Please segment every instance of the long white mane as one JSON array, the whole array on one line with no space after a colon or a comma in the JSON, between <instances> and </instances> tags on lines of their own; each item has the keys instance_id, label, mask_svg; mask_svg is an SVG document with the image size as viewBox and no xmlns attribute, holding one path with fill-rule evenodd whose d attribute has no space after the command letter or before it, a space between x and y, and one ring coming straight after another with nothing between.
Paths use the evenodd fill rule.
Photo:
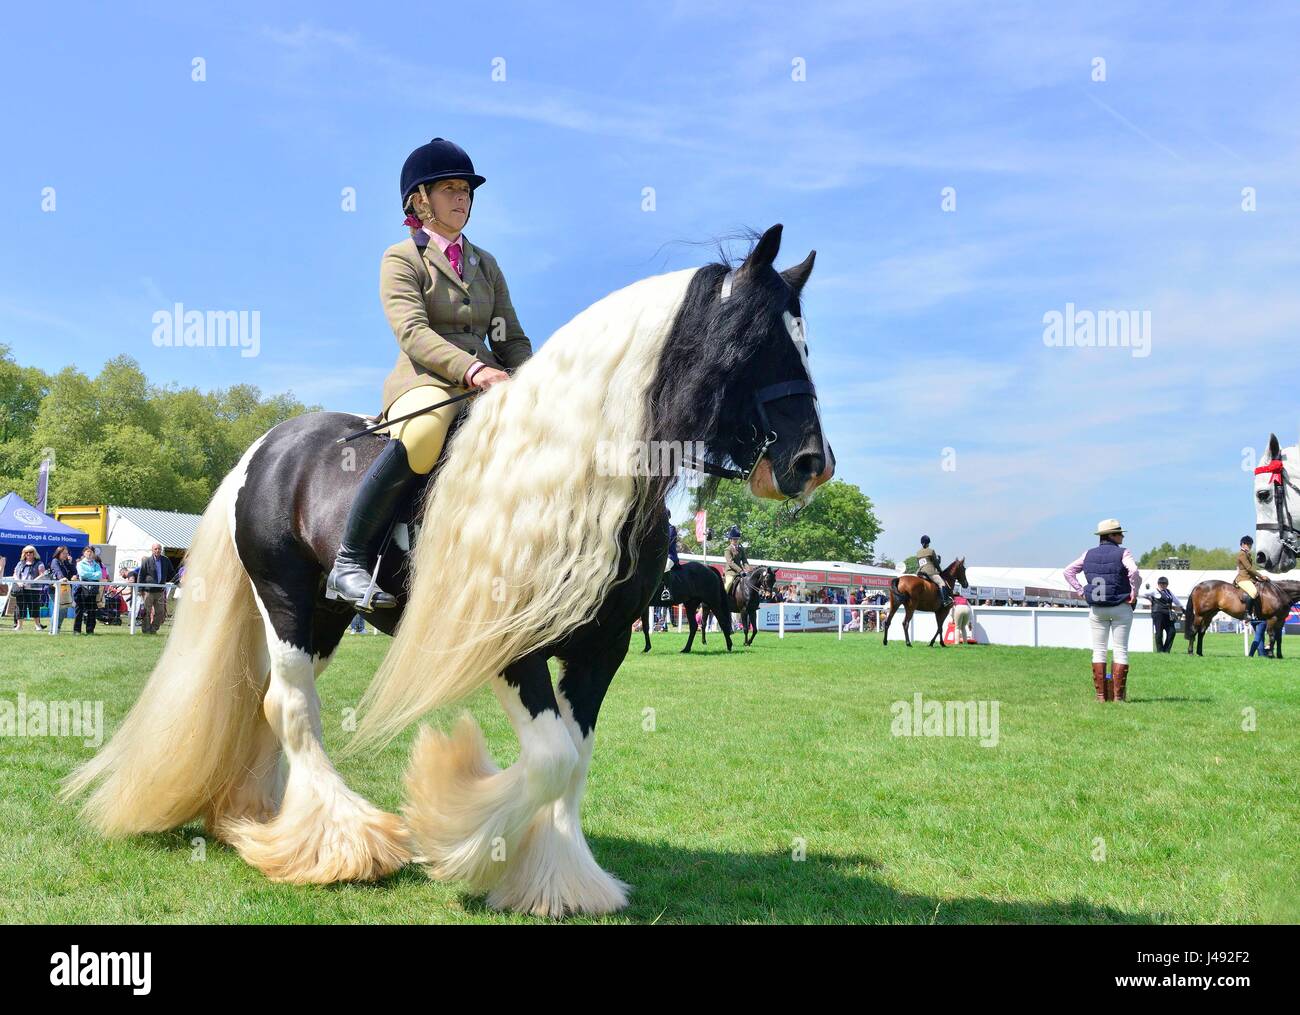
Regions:
<instances>
[{"instance_id":1,"label":"long white mane","mask_svg":"<svg viewBox=\"0 0 1300 1015\"><path fill-rule=\"evenodd\" d=\"M632 448L648 434L647 397L668 334L697 267L641 280L600 300L562 327L511 378L482 395L450 445L428 500L412 558L413 573L405 612L392 646L362 700L362 720L352 746L391 739L424 712L455 701L488 682L510 662L565 635L590 618L619 568L619 531L648 488L644 478L609 466L607 447Z\"/></svg>"}]
</instances>

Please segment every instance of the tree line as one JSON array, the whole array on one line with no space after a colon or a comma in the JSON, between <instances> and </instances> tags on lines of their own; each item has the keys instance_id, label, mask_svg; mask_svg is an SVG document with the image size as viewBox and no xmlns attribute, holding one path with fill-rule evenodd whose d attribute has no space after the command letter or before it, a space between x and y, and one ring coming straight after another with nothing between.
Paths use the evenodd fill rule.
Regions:
<instances>
[{"instance_id":1,"label":"tree line","mask_svg":"<svg viewBox=\"0 0 1300 1015\"><path fill-rule=\"evenodd\" d=\"M6 345L0 344L0 495L13 490L34 501L41 459L52 456L47 507L69 504L116 504L200 514L221 480L257 436L284 420L319 407L305 405L289 394L264 397L257 386L242 384L205 393L195 388L151 384L135 360L126 355L114 357L93 378L72 365L52 374L16 363Z\"/></svg>"},{"instance_id":2,"label":"tree line","mask_svg":"<svg viewBox=\"0 0 1300 1015\"><path fill-rule=\"evenodd\" d=\"M111 358L94 378L72 365L52 374L16 363L8 347L0 343L0 495L13 489L28 500L34 500L41 459L52 452L48 508L69 504L114 504L201 514L222 479L256 438L283 420L320 407L301 403L290 394L263 396L258 386L243 384L206 393L194 388L152 384L134 359L124 355ZM812 503L795 514L787 504L755 499L740 482L723 481L707 500L697 491L690 510L706 509L716 538L710 549L721 553L729 526L740 524L752 557L787 560L834 560L869 564L882 529L870 498L854 485L834 479L821 487ZM692 516L679 524L682 549L699 553Z\"/></svg>"}]
</instances>

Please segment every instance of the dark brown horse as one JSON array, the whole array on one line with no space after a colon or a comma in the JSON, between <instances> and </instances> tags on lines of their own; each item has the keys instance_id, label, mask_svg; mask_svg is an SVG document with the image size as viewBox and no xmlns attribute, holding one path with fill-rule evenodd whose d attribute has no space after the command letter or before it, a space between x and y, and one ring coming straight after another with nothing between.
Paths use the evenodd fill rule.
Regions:
<instances>
[{"instance_id":1,"label":"dark brown horse","mask_svg":"<svg viewBox=\"0 0 1300 1015\"><path fill-rule=\"evenodd\" d=\"M731 610L724 589L723 579L717 570L701 563L688 561L676 568L665 571L661 583L642 613L642 628L645 640L644 652L650 652L650 614L653 607L668 607L684 604L690 630L687 642L681 652L689 654L698 629L703 643L707 644L706 630L710 613L717 617L720 629L726 640L728 652L732 650L731 629ZM696 625L695 612L702 606L701 624Z\"/></svg>"},{"instance_id":2,"label":"dark brown horse","mask_svg":"<svg viewBox=\"0 0 1300 1015\"><path fill-rule=\"evenodd\" d=\"M757 566L749 569L734 580L727 595L727 605L741 616L744 639L743 644L748 647L757 636L757 608L763 602L775 601L775 569L769 566Z\"/></svg>"},{"instance_id":3,"label":"dark brown horse","mask_svg":"<svg viewBox=\"0 0 1300 1015\"><path fill-rule=\"evenodd\" d=\"M1216 613L1223 612L1237 619L1244 619L1246 615L1245 596L1234 584L1219 580L1206 580L1195 586L1188 598L1184 627L1184 632L1188 642L1188 654L1204 655L1202 649L1204 636ZM1300 600L1300 581L1262 581L1256 583L1260 601L1260 614L1266 621L1266 630L1274 658L1281 658L1281 639L1285 622L1292 605Z\"/></svg>"},{"instance_id":4,"label":"dark brown horse","mask_svg":"<svg viewBox=\"0 0 1300 1015\"><path fill-rule=\"evenodd\" d=\"M919 575L905 575L891 580L888 616L883 624L884 644L888 645L888 630L894 616L900 606L906 607L903 627L906 644L911 647L909 625L915 612L934 612L936 619L936 632L928 645L933 646L937 637L942 647L946 647L940 637L945 619L951 607L942 603L938 588L929 578ZM959 583L964 586L968 585L963 556L955 560L941 571L941 578L950 591Z\"/></svg>"}]
</instances>

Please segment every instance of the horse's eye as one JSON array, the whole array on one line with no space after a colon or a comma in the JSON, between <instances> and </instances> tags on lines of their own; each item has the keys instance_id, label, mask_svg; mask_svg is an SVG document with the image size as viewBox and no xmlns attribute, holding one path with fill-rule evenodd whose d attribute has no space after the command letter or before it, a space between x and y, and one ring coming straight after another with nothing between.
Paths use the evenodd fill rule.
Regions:
<instances>
[{"instance_id":1,"label":"horse's eye","mask_svg":"<svg viewBox=\"0 0 1300 1015\"><path fill-rule=\"evenodd\" d=\"M1264 502L1269 500L1269 490L1262 490L1257 493L1257 497L1260 501Z\"/></svg>"}]
</instances>

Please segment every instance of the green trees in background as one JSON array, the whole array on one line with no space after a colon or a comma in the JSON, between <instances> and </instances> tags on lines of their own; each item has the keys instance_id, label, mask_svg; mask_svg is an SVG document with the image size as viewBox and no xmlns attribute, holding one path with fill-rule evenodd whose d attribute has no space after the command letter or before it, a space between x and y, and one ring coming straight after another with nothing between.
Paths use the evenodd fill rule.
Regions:
<instances>
[{"instance_id":1,"label":"green trees in background","mask_svg":"<svg viewBox=\"0 0 1300 1015\"><path fill-rule=\"evenodd\" d=\"M1138 563L1139 567L1157 567L1160 560L1170 558L1181 558L1189 560L1189 568L1193 570L1227 570L1234 569L1236 565L1236 550L1223 548L1205 548L1185 543L1175 546L1167 541L1141 555Z\"/></svg>"},{"instance_id":2,"label":"green trees in background","mask_svg":"<svg viewBox=\"0 0 1300 1015\"><path fill-rule=\"evenodd\" d=\"M200 513L220 482L255 438L277 423L318 407L305 405L287 394L264 398L256 385L237 385L205 394L196 389L151 385L136 361L125 355L110 359L93 379L72 365L51 376L36 368L17 365L8 346L0 345L0 495L12 489L31 501L34 497L40 463L47 450L53 451L55 466L50 476L48 504L103 503Z\"/></svg>"},{"instance_id":3,"label":"green trees in background","mask_svg":"<svg viewBox=\"0 0 1300 1015\"><path fill-rule=\"evenodd\" d=\"M854 485L834 479L819 488L812 502L794 515L786 503L755 499L739 481L722 481L713 497L705 501L698 490L691 504L692 516L678 523L680 545L685 552L701 552L694 533L693 512L702 508L708 512L708 523L716 535L709 548L711 553L722 553L726 532L734 523L740 526L751 557L782 560L830 560L859 563L870 562L876 541L882 530L870 498Z\"/></svg>"}]
</instances>

